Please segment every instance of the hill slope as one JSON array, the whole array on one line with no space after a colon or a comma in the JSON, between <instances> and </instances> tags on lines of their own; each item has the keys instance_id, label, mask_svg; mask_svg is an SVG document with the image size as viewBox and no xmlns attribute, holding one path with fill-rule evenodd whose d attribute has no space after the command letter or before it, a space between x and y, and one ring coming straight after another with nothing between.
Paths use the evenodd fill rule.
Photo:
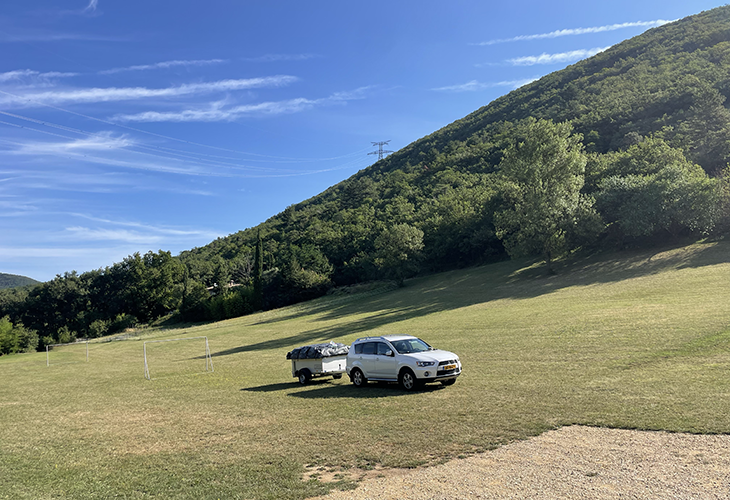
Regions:
<instances>
[{"instance_id":1,"label":"hill slope","mask_svg":"<svg viewBox=\"0 0 730 500\"><path fill-rule=\"evenodd\" d=\"M606 170L605 163L624 162L623 175L642 174L671 160L698 164L714 176L730 160L730 112L725 105L730 89L730 7L722 7L656 28L619 44L595 56L522 87L434 133L415 142L317 196L288 208L257 228L246 230L182 254L183 261L194 262L192 276L210 282L228 260L232 274L250 261L259 228L267 241L267 267L283 269L293 254L302 267L331 277L338 285L377 277L376 237L394 224L409 224L423 231L424 257L427 269L441 269L504 258L506 249L495 233L493 214L500 209L500 192L495 183L504 151L519 139L519 122L529 117L560 122L570 120L590 155L583 192L594 195L604 174L617 172L616 168ZM611 214L602 213L605 222L611 223ZM640 145L649 136L654 142ZM651 166L637 168L642 161Z\"/></svg>"},{"instance_id":2,"label":"hill slope","mask_svg":"<svg viewBox=\"0 0 730 500\"><path fill-rule=\"evenodd\" d=\"M728 75L730 68L730 7L726 6L683 19L654 29L616 45L597 55L546 76L503 97L427 137L416 142L389 158L393 162L402 164L405 156L412 161L416 159L416 155L431 148L441 150L452 141L484 142L485 136L493 132L496 123L523 119L530 116L558 121L572 120L577 131L583 134L593 150L603 152L623 147L626 134L635 133L646 135L660 132L673 145L686 148L691 159L709 170L724 166L728 157L727 146L719 143L728 139L728 113L722 103L730 94ZM707 133L721 136L708 138L701 137ZM705 121L705 127L699 126L698 121Z\"/></svg>"},{"instance_id":3,"label":"hill slope","mask_svg":"<svg viewBox=\"0 0 730 500\"><path fill-rule=\"evenodd\" d=\"M3 273L0 273L0 289L20 287L29 285L33 285L41 283L33 279L23 276Z\"/></svg>"}]
</instances>

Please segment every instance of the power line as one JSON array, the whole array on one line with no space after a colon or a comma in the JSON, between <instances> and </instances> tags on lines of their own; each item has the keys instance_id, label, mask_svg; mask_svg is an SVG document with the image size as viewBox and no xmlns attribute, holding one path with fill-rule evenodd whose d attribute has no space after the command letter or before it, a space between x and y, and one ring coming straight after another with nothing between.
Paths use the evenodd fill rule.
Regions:
<instances>
[{"instance_id":1,"label":"power line","mask_svg":"<svg viewBox=\"0 0 730 500\"><path fill-rule=\"evenodd\" d=\"M354 163L360 163L354 152L342 157L354 157L348 162L332 168L302 171L291 169L272 168L244 165L217 160L212 158L228 159L238 161L236 158L190 152L182 150L134 143L118 146L132 153L145 154L130 148L138 148L159 153L154 155L163 158L182 161L180 158L192 160L197 165L244 170L249 170L275 173L281 175L274 175L270 177L283 177L295 175L307 175L343 169ZM14 118L31 122L36 124L82 135L92 138L99 137L99 134L50 122L0 110L0 115L5 115ZM63 138L73 140L74 138L0 120L1 124ZM165 155L173 155L172 159Z\"/></svg>"},{"instance_id":2,"label":"power line","mask_svg":"<svg viewBox=\"0 0 730 500\"><path fill-rule=\"evenodd\" d=\"M35 104L59 111L71 114L90 120L148 135L200 147L258 157L267 159L248 159L245 161L259 162L282 163L295 163L314 162L336 160L358 155L367 148L340 156L324 158L304 158L273 156L214 146L169 136L156 133L83 114L40 101L27 96L20 96L0 89L0 94L6 95L21 101L31 102ZM207 156L214 157L214 155L207 155L203 153L193 153L202 156Z\"/></svg>"},{"instance_id":3,"label":"power line","mask_svg":"<svg viewBox=\"0 0 730 500\"><path fill-rule=\"evenodd\" d=\"M242 175L228 174L233 177L268 178L300 176L329 172L354 167L360 160L356 158L338 166L325 169L301 171L248 166L213 160L194 158L196 157L175 153L165 152L158 154L151 152L138 151L131 148L140 148L154 151L158 148L135 144L118 146L119 148L131 153L177 161L190 166L235 170L257 170L262 172L256 174ZM189 171L180 171L174 167L167 169L151 168L136 164L133 166L125 160L118 160L69 151L64 154L56 152L47 152L46 154L72 159L82 159L124 168L131 166L136 169L151 170L166 173L193 175L225 176L209 170L195 172ZM19 115L0 111L1 114L74 133L94 138L96 134ZM76 140L76 138L48 131L0 120L0 124L65 139ZM22 144L0 139L0 143L18 146ZM183 158L170 158L169 154L174 154ZM195 161L191 161L184 158L186 157Z\"/></svg>"},{"instance_id":4,"label":"power line","mask_svg":"<svg viewBox=\"0 0 730 500\"><path fill-rule=\"evenodd\" d=\"M383 146L387 145L390 141L390 140L386 141L376 142L372 142L373 147L374 146L378 146L378 150L368 153L368 155L373 155L377 154L378 156L378 160L383 160L384 156L388 154L393 153L393 151L383 149Z\"/></svg>"}]
</instances>

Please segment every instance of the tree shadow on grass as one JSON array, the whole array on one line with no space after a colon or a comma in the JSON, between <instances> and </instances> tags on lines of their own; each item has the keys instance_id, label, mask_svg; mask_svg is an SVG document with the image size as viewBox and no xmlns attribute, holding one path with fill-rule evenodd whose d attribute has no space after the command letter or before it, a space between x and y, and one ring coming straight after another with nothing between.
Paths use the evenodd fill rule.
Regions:
<instances>
[{"instance_id":1,"label":"tree shadow on grass","mask_svg":"<svg viewBox=\"0 0 730 500\"><path fill-rule=\"evenodd\" d=\"M371 316L344 324L336 326L324 327L299 333L286 337L266 340L252 344L237 347L210 354L214 357L225 356L246 352L275 349L285 349L316 342L325 342L345 336L372 330L384 325L435 312L439 310L436 304L419 307L412 307L373 311Z\"/></svg>"},{"instance_id":2,"label":"tree shadow on grass","mask_svg":"<svg viewBox=\"0 0 730 500\"><path fill-rule=\"evenodd\" d=\"M262 325L282 322L300 317L303 312L307 314L313 315L330 310L334 308L371 298L375 296L385 294L398 288L395 285L391 287L385 286L372 290L368 290L362 293L355 293L347 295L326 295L310 301L293 305L283 309L278 310L276 314L271 317L258 321L253 325Z\"/></svg>"},{"instance_id":3,"label":"tree shadow on grass","mask_svg":"<svg viewBox=\"0 0 730 500\"><path fill-rule=\"evenodd\" d=\"M298 346L350 337L413 318L502 299L529 299L570 287L609 283L657 274L670 269L678 270L708 266L730 262L730 241L714 244L700 244L678 248L667 247L651 250L580 256L555 264L557 274L547 275L544 266L537 261L508 261L466 270L447 272L410 280L405 287L380 295L364 297L360 300L332 302L325 299L297 305L295 311L265 321L269 323L312 316L310 323L328 323L320 327L298 332L285 337L270 339L214 353L215 357L262 350L289 349Z\"/></svg>"}]
</instances>

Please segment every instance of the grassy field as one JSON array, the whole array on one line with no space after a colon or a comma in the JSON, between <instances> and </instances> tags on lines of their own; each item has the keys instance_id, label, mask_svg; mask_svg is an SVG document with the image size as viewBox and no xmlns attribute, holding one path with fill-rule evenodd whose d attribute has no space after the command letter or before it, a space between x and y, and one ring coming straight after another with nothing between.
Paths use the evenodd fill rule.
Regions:
<instances>
[{"instance_id":1,"label":"grassy field","mask_svg":"<svg viewBox=\"0 0 730 500\"><path fill-rule=\"evenodd\" d=\"M0 498L305 498L335 487L348 488L360 471L381 467L416 467L482 451L569 423L702 433L730 433L730 244L722 242L659 251L586 258L565 263L553 277L526 262L510 262L430 276L408 282L406 288L350 297L333 297L229 321L175 330L148 330L136 340L89 344L89 361L46 365L45 353L0 357ZM393 384L356 389L346 380L322 380L302 387L292 378L286 352L303 344L332 340L349 343L360 335L410 333L460 355L465 371L453 387L430 386L416 393L404 393ZM143 340L208 336L215 372L206 374L203 343L190 340L176 357L161 349L149 354L153 381L144 379ZM319 473L340 479L334 482L320 481ZM306 471L315 471L314 478L303 480Z\"/></svg>"}]
</instances>

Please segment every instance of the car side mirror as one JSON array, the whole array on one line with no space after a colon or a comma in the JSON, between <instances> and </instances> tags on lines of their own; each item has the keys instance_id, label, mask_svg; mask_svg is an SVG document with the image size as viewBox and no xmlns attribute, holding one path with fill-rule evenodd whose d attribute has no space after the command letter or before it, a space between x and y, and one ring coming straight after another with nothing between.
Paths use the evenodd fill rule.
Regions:
<instances>
[{"instance_id":1,"label":"car side mirror","mask_svg":"<svg viewBox=\"0 0 730 500\"><path fill-rule=\"evenodd\" d=\"M388 350L390 351L387 351L386 356L390 357L394 357L394 352L392 350Z\"/></svg>"}]
</instances>

